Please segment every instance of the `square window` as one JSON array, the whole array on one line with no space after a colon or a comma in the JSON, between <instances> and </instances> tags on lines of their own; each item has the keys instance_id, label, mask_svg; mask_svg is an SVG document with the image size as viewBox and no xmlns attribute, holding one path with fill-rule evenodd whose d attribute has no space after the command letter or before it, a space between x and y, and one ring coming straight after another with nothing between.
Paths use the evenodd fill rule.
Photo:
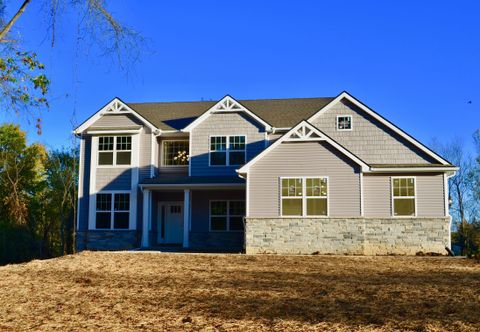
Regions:
<instances>
[{"instance_id":1,"label":"square window","mask_svg":"<svg viewBox=\"0 0 480 332\"><path fill-rule=\"evenodd\" d=\"M352 117L348 115L343 115L345 116L337 116L337 130L351 130L352 128Z\"/></svg>"},{"instance_id":2,"label":"square window","mask_svg":"<svg viewBox=\"0 0 480 332\"><path fill-rule=\"evenodd\" d=\"M163 141L163 157L162 164L165 166L185 166L189 164L189 141Z\"/></svg>"},{"instance_id":3,"label":"square window","mask_svg":"<svg viewBox=\"0 0 480 332\"><path fill-rule=\"evenodd\" d=\"M302 214L302 199L282 199L282 215L287 216L301 216Z\"/></svg>"}]
</instances>

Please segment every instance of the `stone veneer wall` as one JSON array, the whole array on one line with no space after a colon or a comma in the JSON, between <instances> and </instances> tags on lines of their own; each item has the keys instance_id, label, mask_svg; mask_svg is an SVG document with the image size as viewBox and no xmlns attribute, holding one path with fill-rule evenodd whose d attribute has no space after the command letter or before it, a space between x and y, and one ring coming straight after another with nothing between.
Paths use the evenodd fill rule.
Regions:
<instances>
[{"instance_id":1,"label":"stone veneer wall","mask_svg":"<svg viewBox=\"0 0 480 332\"><path fill-rule=\"evenodd\" d=\"M236 252L243 250L244 244L244 232L190 232L189 239L189 244L190 248L195 249L213 249Z\"/></svg>"},{"instance_id":2,"label":"stone veneer wall","mask_svg":"<svg viewBox=\"0 0 480 332\"><path fill-rule=\"evenodd\" d=\"M77 250L127 250L137 248L139 247L139 240L137 235L137 231L123 230L108 231L94 230L87 231L78 231L76 239Z\"/></svg>"},{"instance_id":3,"label":"stone veneer wall","mask_svg":"<svg viewBox=\"0 0 480 332\"><path fill-rule=\"evenodd\" d=\"M436 217L432 218L246 218L246 254L266 253L289 254L310 254L314 253L327 254L382 255L394 254L409 255L414 255L419 251L445 254L445 246L449 245L449 231L450 223L448 217Z\"/></svg>"}]
</instances>

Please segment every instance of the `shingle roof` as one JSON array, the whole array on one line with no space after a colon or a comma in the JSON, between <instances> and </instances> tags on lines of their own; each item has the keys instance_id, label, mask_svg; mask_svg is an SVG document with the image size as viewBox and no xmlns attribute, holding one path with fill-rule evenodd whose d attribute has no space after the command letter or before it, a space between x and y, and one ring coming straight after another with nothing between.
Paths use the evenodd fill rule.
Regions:
<instances>
[{"instance_id":1,"label":"shingle roof","mask_svg":"<svg viewBox=\"0 0 480 332\"><path fill-rule=\"evenodd\" d=\"M272 99L238 100L238 102L274 127L281 128L290 127L296 124L302 120L307 119L325 106L335 98L332 97L323 97L319 98L306 98ZM158 128L164 130L178 130L185 127L206 111L217 103L216 101L197 101L195 102L166 102L144 103L128 103L126 104L144 117Z\"/></svg>"}]
</instances>

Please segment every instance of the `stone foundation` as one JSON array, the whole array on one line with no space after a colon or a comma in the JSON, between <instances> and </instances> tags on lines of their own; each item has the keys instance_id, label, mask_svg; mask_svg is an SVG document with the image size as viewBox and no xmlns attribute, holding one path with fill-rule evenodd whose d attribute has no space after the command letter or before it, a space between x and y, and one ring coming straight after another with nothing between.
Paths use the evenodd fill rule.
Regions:
<instances>
[{"instance_id":1,"label":"stone foundation","mask_svg":"<svg viewBox=\"0 0 480 332\"><path fill-rule=\"evenodd\" d=\"M394 254L405 255L415 255L418 251L446 254L445 248L449 243L449 217L437 217L433 218L246 218L246 254L266 253L287 254L310 254L314 253L327 254L382 255Z\"/></svg>"},{"instance_id":2,"label":"stone foundation","mask_svg":"<svg viewBox=\"0 0 480 332\"><path fill-rule=\"evenodd\" d=\"M202 249L215 249L229 251L243 251L244 243L244 232L190 232L189 239L189 246L193 249L197 248Z\"/></svg>"},{"instance_id":3,"label":"stone foundation","mask_svg":"<svg viewBox=\"0 0 480 332\"><path fill-rule=\"evenodd\" d=\"M139 242L137 236L137 231L123 230L109 231L92 230L88 231L81 231L77 232L77 250L127 250L137 248L139 247Z\"/></svg>"}]
</instances>

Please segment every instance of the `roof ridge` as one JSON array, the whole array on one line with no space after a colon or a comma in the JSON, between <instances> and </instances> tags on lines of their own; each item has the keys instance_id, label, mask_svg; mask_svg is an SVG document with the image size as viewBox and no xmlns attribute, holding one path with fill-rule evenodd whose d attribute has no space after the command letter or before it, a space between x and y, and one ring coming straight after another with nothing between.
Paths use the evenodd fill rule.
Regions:
<instances>
[{"instance_id":1,"label":"roof ridge","mask_svg":"<svg viewBox=\"0 0 480 332\"><path fill-rule=\"evenodd\" d=\"M294 97L290 98L272 98L244 99L234 99L238 101L238 102L253 101L279 101L284 100L282 101L289 100L303 100L326 99L332 99L332 100L336 97ZM154 102L156 101L144 102L126 102L126 104L168 104L191 103L215 103L219 101L217 100L200 100L196 101L160 101Z\"/></svg>"}]
</instances>

